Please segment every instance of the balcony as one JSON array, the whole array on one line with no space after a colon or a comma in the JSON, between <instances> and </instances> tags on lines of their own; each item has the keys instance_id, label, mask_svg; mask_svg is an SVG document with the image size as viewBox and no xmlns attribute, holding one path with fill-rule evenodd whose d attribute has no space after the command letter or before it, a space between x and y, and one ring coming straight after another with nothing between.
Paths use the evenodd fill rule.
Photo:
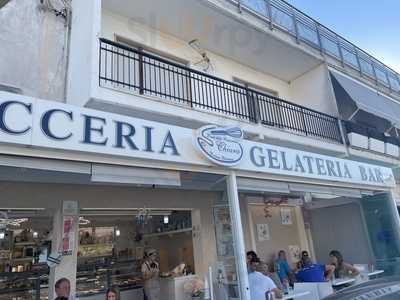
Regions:
<instances>
[{"instance_id":1,"label":"balcony","mask_svg":"<svg viewBox=\"0 0 400 300\"><path fill-rule=\"evenodd\" d=\"M351 147L373 151L381 154L385 154L392 157L399 158L400 154L400 138L397 136L388 136L381 132L371 127L366 126L358 124L354 122L348 121L342 121L345 129L347 133L348 143Z\"/></svg>"},{"instance_id":2,"label":"balcony","mask_svg":"<svg viewBox=\"0 0 400 300\"><path fill-rule=\"evenodd\" d=\"M337 118L260 92L187 67L139 50L104 39L100 39L99 83L100 87L114 89L125 92L154 97L160 100L179 104L191 109L216 113L233 117L249 123L256 123L298 134L337 143L342 143L341 135Z\"/></svg>"},{"instance_id":3,"label":"balcony","mask_svg":"<svg viewBox=\"0 0 400 300\"><path fill-rule=\"evenodd\" d=\"M266 23L270 29L277 29L290 35L299 43L307 44L336 61L343 67L354 70L358 75L372 82L395 95L400 96L400 75L364 51L342 37L282 0L223 0L238 7L239 11L248 13L258 18Z\"/></svg>"}]
</instances>

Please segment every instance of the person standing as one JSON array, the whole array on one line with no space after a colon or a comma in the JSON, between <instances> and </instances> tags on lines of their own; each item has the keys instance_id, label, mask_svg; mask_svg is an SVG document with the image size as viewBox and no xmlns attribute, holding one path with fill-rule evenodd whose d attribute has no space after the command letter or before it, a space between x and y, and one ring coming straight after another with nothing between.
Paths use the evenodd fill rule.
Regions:
<instances>
[{"instance_id":1,"label":"person standing","mask_svg":"<svg viewBox=\"0 0 400 300\"><path fill-rule=\"evenodd\" d=\"M157 261L157 251L154 249L148 249L145 253L144 261L141 267L141 269L144 281L144 291L146 296L148 300L160 300L160 293L159 270L159 265Z\"/></svg>"}]
</instances>

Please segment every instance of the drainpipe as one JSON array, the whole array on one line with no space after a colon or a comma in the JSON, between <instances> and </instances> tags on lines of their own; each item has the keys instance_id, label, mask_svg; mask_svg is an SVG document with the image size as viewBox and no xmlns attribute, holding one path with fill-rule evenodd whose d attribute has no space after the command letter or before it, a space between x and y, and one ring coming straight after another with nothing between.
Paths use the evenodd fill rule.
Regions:
<instances>
[{"instance_id":1,"label":"drainpipe","mask_svg":"<svg viewBox=\"0 0 400 300\"><path fill-rule=\"evenodd\" d=\"M66 32L65 33L65 39L64 43L65 47L64 54L65 67L64 86L64 102L66 102L67 97L68 85L69 61L70 44L71 30L72 12L70 8L71 7L66 7L65 28Z\"/></svg>"}]
</instances>

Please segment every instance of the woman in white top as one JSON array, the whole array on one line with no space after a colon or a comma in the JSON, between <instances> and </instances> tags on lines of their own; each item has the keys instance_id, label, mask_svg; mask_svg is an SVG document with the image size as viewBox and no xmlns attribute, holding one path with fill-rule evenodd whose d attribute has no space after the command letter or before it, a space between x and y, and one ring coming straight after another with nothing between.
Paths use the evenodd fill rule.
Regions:
<instances>
[{"instance_id":1,"label":"woman in white top","mask_svg":"<svg viewBox=\"0 0 400 300\"><path fill-rule=\"evenodd\" d=\"M141 271L143 276L144 282L144 289L146 296L148 300L160 300L160 293L159 270L159 265L156 260L157 256L157 251L154 249L148 249L145 254L145 258L143 263L141 267Z\"/></svg>"}]
</instances>

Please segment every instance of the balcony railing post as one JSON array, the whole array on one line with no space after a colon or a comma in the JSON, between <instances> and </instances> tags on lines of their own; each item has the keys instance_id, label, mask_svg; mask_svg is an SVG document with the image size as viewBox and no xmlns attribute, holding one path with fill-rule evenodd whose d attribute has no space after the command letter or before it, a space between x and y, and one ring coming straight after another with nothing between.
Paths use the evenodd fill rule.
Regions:
<instances>
[{"instance_id":1,"label":"balcony railing post","mask_svg":"<svg viewBox=\"0 0 400 300\"><path fill-rule=\"evenodd\" d=\"M245 87L247 102L248 109L249 113L249 120L253 122L258 123L259 121L259 114L257 113L256 100L254 99L255 95L255 94L246 87Z\"/></svg>"},{"instance_id":2,"label":"balcony railing post","mask_svg":"<svg viewBox=\"0 0 400 300\"><path fill-rule=\"evenodd\" d=\"M139 71L138 69L139 81L139 94L144 94L144 66L142 50L140 49L139 48L138 59L138 65Z\"/></svg>"},{"instance_id":3,"label":"balcony railing post","mask_svg":"<svg viewBox=\"0 0 400 300\"><path fill-rule=\"evenodd\" d=\"M241 9L242 4L241 6L241 0L237 0L237 5L238 13L242 13L242 7Z\"/></svg>"},{"instance_id":4,"label":"balcony railing post","mask_svg":"<svg viewBox=\"0 0 400 300\"><path fill-rule=\"evenodd\" d=\"M272 9L271 0L265 0L268 14L269 18L269 26L272 31L274 28L273 22Z\"/></svg>"},{"instance_id":5,"label":"balcony railing post","mask_svg":"<svg viewBox=\"0 0 400 300\"><path fill-rule=\"evenodd\" d=\"M385 67L385 73L386 77L389 87L390 92L392 92L392 86L389 78L388 71Z\"/></svg>"},{"instance_id":6,"label":"balcony railing post","mask_svg":"<svg viewBox=\"0 0 400 300\"><path fill-rule=\"evenodd\" d=\"M337 37L336 35L336 40L338 48L339 53L342 66L343 67L345 66L343 53L342 50L341 44L338 38Z\"/></svg>"},{"instance_id":7,"label":"balcony railing post","mask_svg":"<svg viewBox=\"0 0 400 300\"><path fill-rule=\"evenodd\" d=\"M292 15L294 28L296 40L296 43L299 43L299 32L298 27L296 14L295 10L292 9Z\"/></svg>"},{"instance_id":8,"label":"balcony railing post","mask_svg":"<svg viewBox=\"0 0 400 300\"><path fill-rule=\"evenodd\" d=\"M358 67L359 69L360 75L361 77L363 76L362 67L361 69L361 64L357 48L355 46L354 49L357 62Z\"/></svg>"},{"instance_id":9,"label":"balcony railing post","mask_svg":"<svg viewBox=\"0 0 400 300\"><path fill-rule=\"evenodd\" d=\"M321 36L319 23L315 23L317 36L318 40L318 42L321 55L322 54L324 53L323 48Z\"/></svg>"},{"instance_id":10,"label":"balcony railing post","mask_svg":"<svg viewBox=\"0 0 400 300\"><path fill-rule=\"evenodd\" d=\"M345 121L340 119L341 118L337 118L337 124L339 131L339 132L341 139L342 144L345 144L343 145L349 144L349 139L347 135L347 131Z\"/></svg>"},{"instance_id":11,"label":"balcony railing post","mask_svg":"<svg viewBox=\"0 0 400 300\"><path fill-rule=\"evenodd\" d=\"M378 79L375 67L375 65L372 59L371 60L371 64L372 68L375 81L375 84L378 85Z\"/></svg>"},{"instance_id":12,"label":"balcony railing post","mask_svg":"<svg viewBox=\"0 0 400 300\"><path fill-rule=\"evenodd\" d=\"M306 125L305 115L304 108L301 108L301 115L304 129L304 133L305 133L307 137L309 133L307 129L307 123Z\"/></svg>"},{"instance_id":13,"label":"balcony railing post","mask_svg":"<svg viewBox=\"0 0 400 300\"><path fill-rule=\"evenodd\" d=\"M40 296L40 284L41 280L40 275L39 273L38 276L35 280L35 300L39 300L41 299Z\"/></svg>"}]
</instances>

